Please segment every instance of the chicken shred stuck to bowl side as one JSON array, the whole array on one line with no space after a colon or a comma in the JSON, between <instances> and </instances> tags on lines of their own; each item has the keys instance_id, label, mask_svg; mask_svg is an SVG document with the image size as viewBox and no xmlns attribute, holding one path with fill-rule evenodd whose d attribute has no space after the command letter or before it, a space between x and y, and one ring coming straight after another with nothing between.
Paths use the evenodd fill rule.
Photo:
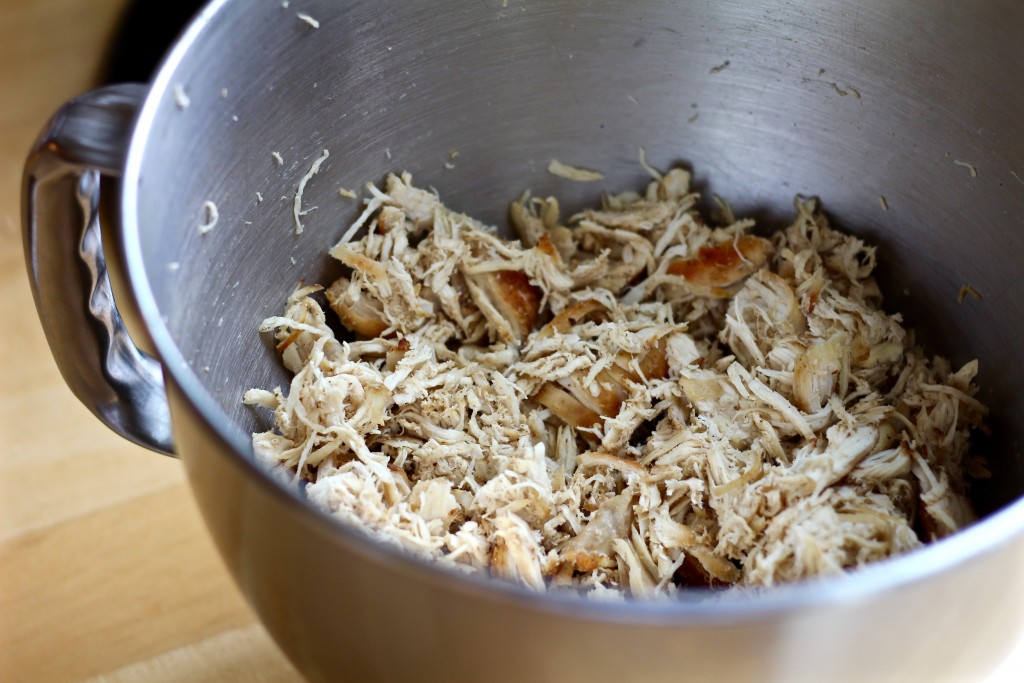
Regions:
<instances>
[{"instance_id":1,"label":"chicken shred stuck to bowl side","mask_svg":"<svg viewBox=\"0 0 1024 683\"><path fill-rule=\"evenodd\" d=\"M388 542L467 571L487 571L536 589L566 585L597 596L621 590L639 598L666 595L691 586L768 585L842 572L948 535L974 520L965 492L965 471L984 474L983 459L969 454L968 437L987 411L975 397L976 360L954 371L944 359L927 357L893 315L884 312L874 278L875 249L830 227L814 200L797 200L794 223L767 239L749 234L751 219L713 228L697 213L688 171L677 169L654 178L644 193L615 195L562 223L557 200L524 197L509 207L518 242L500 238L494 229L443 206L435 195L412 186L410 175L388 176L384 190L373 188L361 221L329 252L348 272L328 287L303 286L290 297L283 315L265 320L260 330L275 333L283 363L295 376L288 391L249 390L244 401L274 410L275 430L253 435L256 457L307 481L306 494L314 504ZM342 341L326 320L325 301L354 340ZM366 223L366 237L350 239Z\"/></svg>"}]
</instances>

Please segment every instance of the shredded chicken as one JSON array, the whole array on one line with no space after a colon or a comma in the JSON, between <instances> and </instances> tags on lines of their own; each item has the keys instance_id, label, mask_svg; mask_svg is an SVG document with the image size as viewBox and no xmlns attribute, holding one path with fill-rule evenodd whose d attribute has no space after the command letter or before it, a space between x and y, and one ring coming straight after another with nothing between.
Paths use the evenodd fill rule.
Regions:
<instances>
[{"instance_id":1,"label":"shredded chicken","mask_svg":"<svg viewBox=\"0 0 1024 683\"><path fill-rule=\"evenodd\" d=\"M548 170L551 174L571 180L581 182L589 182L602 180L605 177L601 173L568 165L556 159L551 159L548 166Z\"/></svg>"},{"instance_id":2,"label":"shredded chicken","mask_svg":"<svg viewBox=\"0 0 1024 683\"><path fill-rule=\"evenodd\" d=\"M211 201L204 201L202 206L203 214L203 218L198 227L198 231L200 235L204 235L213 230L219 220L219 211L217 205Z\"/></svg>"},{"instance_id":3,"label":"shredded chicken","mask_svg":"<svg viewBox=\"0 0 1024 683\"><path fill-rule=\"evenodd\" d=\"M972 523L965 471L985 473L982 459L970 452L968 438L987 412L975 396L976 360L958 369L916 347L897 314L886 314L874 279L875 249L830 227L815 201L797 200L794 223L768 239L752 235L750 219L712 227L698 213L687 170L652 171L646 192L614 195L563 223L557 200L524 196L508 209L518 240L501 239L494 229L445 207L434 194L415 187L409 175L389 175L383 189L369 185L366 211L329 252L346 270L330 287L302 286L290 297L283 315L265 320L260 331L274 334L283 364L294 376L287 390L249 390L244 401L273 411L275 429L252 436L258 459L300 481L313 504L385 541L464 571L485 571L535 589L561 587L599 596L615 589L642 598L670 595L692 586L771 585L839 573L918 547ZM329 306L341 327L328 321Z\"/></svg>"}]
</instances>

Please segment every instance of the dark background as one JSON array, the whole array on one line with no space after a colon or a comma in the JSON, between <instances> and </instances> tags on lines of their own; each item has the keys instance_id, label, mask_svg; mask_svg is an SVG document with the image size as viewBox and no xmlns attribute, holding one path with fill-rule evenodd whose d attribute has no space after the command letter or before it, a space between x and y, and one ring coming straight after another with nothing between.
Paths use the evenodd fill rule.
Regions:
<instances>
[{"instance_id":1,"label":"dark background","mask_svg":"<svg viewBox=\"0 0 1024 683\"><path fill-rule=\"evenodd\" d=\"M191 19L206 2L199 0L174 0L170 2L144 2L140 0L130 4L122 17L105 59L104 80L109 83L124 82L148 82L166 51Z\"/></svg>"}]
</instances>

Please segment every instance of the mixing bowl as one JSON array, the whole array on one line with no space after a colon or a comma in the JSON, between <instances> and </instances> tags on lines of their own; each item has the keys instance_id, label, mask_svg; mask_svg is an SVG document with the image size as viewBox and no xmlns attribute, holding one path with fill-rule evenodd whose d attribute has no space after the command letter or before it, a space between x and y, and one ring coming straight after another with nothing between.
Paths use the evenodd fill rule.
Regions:
<instances>
[{"instance_id":1,"label":"mixing bowl","mask_svg":"<svg viewBox=\"0 0 1024 683\"><path fill-rule=\"evenodd\" d=\"M108 86L69 102L49 123L28 161L25 178L25 243L37 305L54 355L71 389L108 425L139 444L181 457L202 513L230 571L283 651L312 680L581 681L955 681L982 677L1016 641L1024 615L1023 391L1024 298L1019 296L1024 255L1024 137L1021 133L1024 5L1014 1L822 2L603 0L436 2L305 0L214 0L174 45L152 84ZM450 206L503 226L506 202L525 188L559 195L569 210L595 200L601 189L639 188L646 177L636 158L641 145L655 166L690 165L701 192L727 197L738 215L754 215L768 228L790 216L794 194L818 195L838 225L880 245L881 278L889 309L901 310L931 348L961 363L978 356L993 437L979 447L989 456L994 476L973 491L982 520L956 536L853 574L756 593L696 591L672 602L594 601L567 595L540 595L486 578L457 576L381 545L311 509L295 488L269 477L253 461L249 433L269 428L265 418L239 402L245 388L284 385L287 377L256 325L279 310L299 279L326 281L336 272L324 254L362 207L337 195L393 170L411 170L420 186L435 186ZM113 304L99 231L100 186L116 176L105 246L122 260L127 284L116 293L119 305L136 310L153 356L138 351ZM570 183L545 173L549 158L604 171L605 183ZM291 207L299 180L326 148L331 155L305 189L305 232L294 234ZM204 235L196 228L211 218L209 201L217 208L218 224ZM984 297L957 302L965 283Z\"/></svg>"}]
</instances>

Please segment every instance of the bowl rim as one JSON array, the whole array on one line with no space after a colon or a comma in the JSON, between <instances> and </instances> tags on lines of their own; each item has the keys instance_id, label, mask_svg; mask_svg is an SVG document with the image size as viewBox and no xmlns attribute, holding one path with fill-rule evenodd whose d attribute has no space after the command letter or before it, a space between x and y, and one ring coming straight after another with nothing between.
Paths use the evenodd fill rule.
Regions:
<instances>
[{"instance_id":1,"label":"bowl rim","mask_svg":"<svg viewBox=\"0 0 1024 683\"><path fill-rule=\"evenodd\" d=\"M158 308L143 258L138 226L138 188L148 138L154 126L160 104L169 95L175 73L215 16L236 0L211 0L191 21L162 60L141 109L131 137L120 192L120 240L132 296L169 379L188 400L194 412L219 439L216 451L230 450L228 455L249 479L261 486L278 504L290 508L323 535L336 538L354 552L451 591L526 609L616 623L652 625L696 625L770 618L778 614L872 599L914 583L919 583L993 552L1018 539L1024 529L1024 498L1020 498L952 536L899 556L876 562L850 573L762 589L736 588L723 591L696 589L665 600L594 600L566 590L540 592L477 572L465 574L400 549L312 507L296 488L277 481L255 462L250 436L232 422L209 393L178 348Z\"/></svg>"}]
</instances>

